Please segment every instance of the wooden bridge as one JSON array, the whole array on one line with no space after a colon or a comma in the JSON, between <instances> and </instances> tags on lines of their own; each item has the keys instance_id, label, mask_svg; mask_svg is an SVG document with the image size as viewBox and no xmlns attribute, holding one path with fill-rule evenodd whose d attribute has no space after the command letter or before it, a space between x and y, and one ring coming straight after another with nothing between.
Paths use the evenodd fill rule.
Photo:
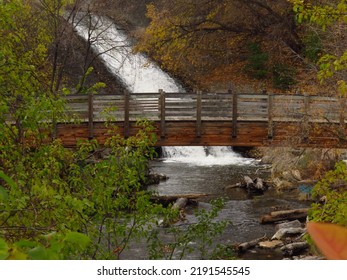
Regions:
<instances>
[{"instance_id":1,"label":"wooden bridge","mask_svg":"<svg viewBox=\"0 0 347 280\"><path fill-rule=\"evenodd\" d=\"M346 102L344 98L338 98L301 95L256 94L218 93L166 93L161 90L157 93L143 93L106 95L102 94L92 95L69 95L65 97L67 101L69 110L73 113L75 123L57 123L55 135L62 140L65 146L75 146L77 140L96 138L101 144L106 140L108 128L104 126L107 118L111 118L119 127L119 131L125 138L134 135L138 130L136 121L143 118L153 121L156 128L158 146L192 145L221 146L256 146L285 145L331 147L347 147L346 134L346 117L345 108Z\"/></svg>"}]
</instances>

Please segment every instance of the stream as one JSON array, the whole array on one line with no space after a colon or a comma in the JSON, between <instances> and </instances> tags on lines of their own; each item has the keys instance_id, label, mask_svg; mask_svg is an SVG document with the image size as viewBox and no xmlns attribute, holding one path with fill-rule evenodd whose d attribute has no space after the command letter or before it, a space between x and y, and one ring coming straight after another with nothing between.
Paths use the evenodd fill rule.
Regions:
<instances>
[{"instance_id":1,"label":"stream","mask_svg":"<svg viewBox=\"0 0 347 280\"><path fill-rule=\"evenodd\" d=\"M226 190L225 188L241 181L243 175L247 175L252 178L259 177L265 178L269 175L266 166L262 165L256 160L243 157L236 153L229 147L172 147L164 152L164 158L150 162L151 172L165 174L169 179L149 188L161 195L190 194L207 194L205 198L200 198L197 206L188 206L185 210L185 219L174 226L187 226L197 222L194 211L203 208L207 210L211 208L210 200L216 198L224 198L225 205L216 220L226 220L230 222L223 234L219 236L215 243L230 245L240 244L264 236L270 237L275 233L274 224L260 224L259 220L262 215L267 214L275 209L290 209L308 207L307 202L299 201L296 194L292 193L281 194L270 188L263 196L248 197L244 190L237 188ZM281 259L282 255L265 250L255 250L243 255L242 259ZM136 245L123 257L130 258L142 256L141 251L146 248ZM200 255L196 252L192 252L185 258L194 259L199 259ZM170 236L163 233L161 238L170 240Z\"/></svg>"}]
</instances>

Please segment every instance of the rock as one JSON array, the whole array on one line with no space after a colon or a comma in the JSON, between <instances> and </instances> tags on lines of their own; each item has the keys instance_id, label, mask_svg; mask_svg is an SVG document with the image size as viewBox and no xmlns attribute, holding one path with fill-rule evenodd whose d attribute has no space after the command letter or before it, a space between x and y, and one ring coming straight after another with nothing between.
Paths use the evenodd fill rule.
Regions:
<instances>
[{"instance_id":1,"label":"rock","mask_svg":"<svg viewBox=\"0 0 347 280\"><path fill-rule=\"evenodd\" d=\"M301 222L298 220L294 220L289 222L280 223L275 226L275 230L277 231L284 228L301 228Z\"/></svg>"},{"instance_id":2,"label":"rock","mask_svg":"<svg viewBox=\"0 0 347 280\"><path fill-rule=\"evenodd\" d=\"M302 178L299 170L292 170L290 171L286 171L282 172L282 178L286 181L290 182L291 183L295 183L302 180Z\"/></svg>"},{"instance_id":3,"label":"rock","mask_svg":"<svg viewBox=\"0 0 347 280\"><path fill-rule=\"evenodd\" d=\"M292 170L291 173L293 177L296 181L301 181L302 179L301 174L299 170Z\"/></svg>"},{"instance_id":4,"label":"rock","mask_svg":"<svg viewBox=\"0 0 347 280\"><path fill-rule=\"evenodd\" d=\"M188 202L188 198L178 198L174 204L172 206L173 209L184 209Z\"/></svg>"},{"instance_id":5,"label":"rock","mask_svg":"<svg viewBox=\"0 0 347 280\"><path fill-rule=\"evenodd\" d=\"M243 178L247 188L251 187L254 183L252 179L248 176L244 176L244 178Z\"/></svg>"},{"instance_id":6,"label":"rock","mask_svg":"<svg viewBox=\"0 0 347 280\"><path fill-rule=\"evenodd\" d=\"M264 192L265 191L267 190L267 186L265 185L263 180L260 178L256 178L254 182L254 187L259 190Z\"/></svg>"},{"instance_id":7,"label":"rock","mask_svg":"<svg viewBox=\"0 0 347 280\"><path fill-rule=\"evenodd\" d=\"M147 185L153 185L158 184L162 181L165 181L169 179L165 174L158 174L154 173L153 175L152 173L148 175L147 180Z\"/></svg>"},{"instance_id":8,"label":"rock","mask_svg":"<svg viewBox=\"0 0 347 280\"><path fill-rule=\"evenodd\" d=\"M277 177L273 179L272 182L276 189L280 190L283 189L290 189L294 188L294 187L293 183L292 183L288 181L282 180Z\"/></svg>"},{"instance_id":9,"label":"rock","mask_svg":"<svg viewBox=\"0 0 347 280\"><path fill-rule=\"evenodd\" d=\"M283 245L283 242L280 240L273 240L271 241L267 241L259 242L258 246L261 248L266 249L274 249L278 247Z\"/></svg>"},{"instance_id":10,"label":"rock","mask_svg":"<svg viewBox=\"0 0 347 280\"><path fill-rule=\"evenodd\" d=\"M306 229L300 228L282 228L278 230L271 239L272 240L276 239L279 240L280 240L287 237L297 235L302 234L306 232Z\"/></svg>"},{"instance_id":11,"label":"rock","mask_svg":"<svg viewBox=\"0 0 347 280\"><path fill-rule=\"evenodd\" d=\"M289 244L288 244L281 247L281 251L287 256L293 256L298 254L307 249L309 246L307 242L297 242Z\"/></svg>"}]
</instances>

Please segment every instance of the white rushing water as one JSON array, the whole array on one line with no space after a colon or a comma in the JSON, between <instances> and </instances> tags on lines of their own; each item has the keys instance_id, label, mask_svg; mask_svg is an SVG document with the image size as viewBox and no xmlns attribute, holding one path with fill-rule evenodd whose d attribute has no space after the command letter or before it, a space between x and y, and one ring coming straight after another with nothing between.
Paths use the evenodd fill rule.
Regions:
<instances>
[{"instance_id":1,"label":"white rushing water","mask_svg":"<svg viewBox=\"0 0 347 280\"><path fill-rule=\"evenodd\" d=\"M78 13L74 20L74 27L79 36L90 42L93 49L98 55L110 72L118 77L130 92L158 92L159 89L163 89L166 92L182 92L185 90L178 83L165 72L161 70L159 66L148 59L145 55L138 53L134 53L131 42L124 32L108 18L89 14Z\"/></svg>"},{"instance_id":2,"label":"white rushing water","mask_svg":"<svg viewBox=\"0 0 347 280\"><path fill-rule=\"evenodd\" d=\"M215 165L248 165L256 162L254 159L245 158L233 151L231 147L219 146L211 146L207 147L197 146L191 146L177 147L171 146L173 147L166 147L163 150L163 155L165 159L165 162L171 162L186 163L194 165L206 166Z\"/></svg>"},{"instance_id":3,"label":"white rushing water","mask_svg":"<svg viewBox=\"0 0 347 280\"><path fill-rule=\"evenodd\" d=\"M160 68L157 64L150 60L144 55L140 53L134 53L131 42L124 32L108 18L89 14L78 13L73 22L74 27L79 36L90 42L93 50L99 56L111 73L118 77L126 87L128 91L133 93L140 92L157 92L161 89L168 93L173 92L184 92L183 87ZM229 147L163 147L163 152L167 162L180 162L198 165L243 165L250 164L255 161L249 159L245 159L236 153Z\"/></svg>"}]
</instances>

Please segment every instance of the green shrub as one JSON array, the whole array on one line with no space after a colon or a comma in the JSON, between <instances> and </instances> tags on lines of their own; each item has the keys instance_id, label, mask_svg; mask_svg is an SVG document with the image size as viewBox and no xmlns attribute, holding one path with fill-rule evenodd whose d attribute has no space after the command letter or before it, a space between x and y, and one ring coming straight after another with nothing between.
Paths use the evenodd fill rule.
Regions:
<instances>
[{"instance_id":1,"label":"green shrub","mask_svg":"<svg viewBox=\"0 0 347 280\"><path fill-rule=\"evenodd\" d=\"M267 65L268 59L268 54L262 51L261 46L257 43L252 43L248 45L248 50L249 56L248 54L247 61L248 61L244 69L247 74L254 78L259 79L263 79L267 77L268 73Z\"/></svg>"},{"instance_id":2,"label":"green shrub","mask_svg":"<svg viewBox=\"0 0 347 280\"><path fill-rule=\"evenodd\" d=\"M304 38L303 37L304 49L304 56L311 61L315 63L318 62L319 57L322 50L321 38L320 37L316 32L308 32Z\"/></svg>"},{"instance_id":3,"label":"green shrub","mask_svg":"<svg viewBox=\"0 0 347 280\"><path fill-rule=\"evenodd\" d=\"M314 186L312 194L312 198L319 200L318 202L312 204L311 208L309 212L309 218L314 221L321 222L326 222L347 226L347 170L345 162L340 162L335 165L335 169L326 173L324 177Z\"/></svg>"},{"instance_id":4,"label":"green shrub","mask_svg":"<svg viewBox=\"0 0 347 280\"><path fill-rule=\"evenodd\" d=\"M272 70L273 78L273 83L274 87L281 89L287 89L289 88L296 83L295 78L295 69L283 64L277 64L275 65L274 65Z\"/></svg>"}]
</instances>

